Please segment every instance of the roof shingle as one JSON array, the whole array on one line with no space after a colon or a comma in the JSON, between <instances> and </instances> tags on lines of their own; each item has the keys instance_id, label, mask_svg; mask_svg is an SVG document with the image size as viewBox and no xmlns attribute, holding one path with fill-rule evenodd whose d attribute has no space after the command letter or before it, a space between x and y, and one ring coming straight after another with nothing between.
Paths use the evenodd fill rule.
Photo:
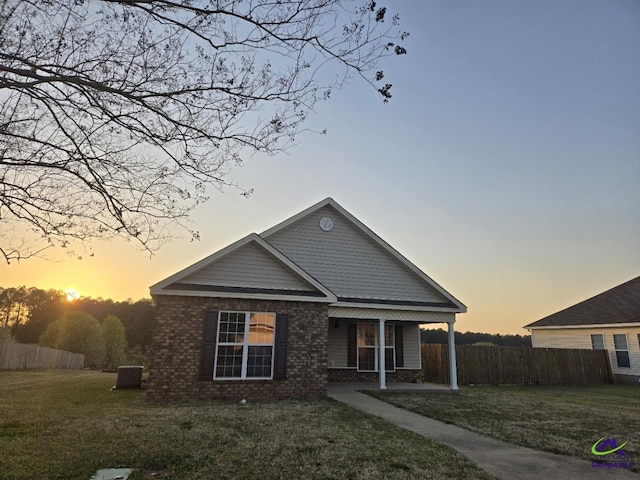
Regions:
<instances>
[{"instance_id":1,"label":"roof shingle","mask_svg":"<svg viewBox=\"0 0 640 480\"><path fill-rule=\"evenodd\" d=\"M640 276L639 276L593 297L527 325L523 328L535 328L540 327L563 326L595 325L610 324L640 323Z\"/></svg>"}]
</instances>

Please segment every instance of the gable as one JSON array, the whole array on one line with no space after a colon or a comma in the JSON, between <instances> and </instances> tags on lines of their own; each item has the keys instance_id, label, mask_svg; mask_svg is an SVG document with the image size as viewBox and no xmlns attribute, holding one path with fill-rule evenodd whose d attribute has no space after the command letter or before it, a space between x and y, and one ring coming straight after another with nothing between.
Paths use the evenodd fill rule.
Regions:
<instances>
[{"instance_id":1,"label":"gable","mask_svg":"<svg viewBox=\"0 0 640 480\"><path fill-rule=\"evenodd\" d=\"M275 249L256 234L252 234L152 286L151 295L208 296L212 297L245 298L323 302L335 303L336 297L329 290Z\"/></svg>"},{"instance_id":2,"label":"gable","mask_svg":"<svg viewBox=\"0 0 640 480\"><path fill-rule=\"evenodd\" d=\"M460 308L452 300L409 268L378 241L356 224L328 201L324 205L302 216L292 223L280 228L275 228L261 234L268 242L333 292L341 302L368 303L388 303L398 305L433 306L448 308ZM326 218L330 219L333 225L330 230L321 229L320 222Z\"/></svg>"},{"instance_id":3,"label":"gable","mask_svg":"<svg viewBox=\"0 0 640 480\"><path fill-rule=\"evenodd\" d=\"M275 226L259 235L251 234L246 237L150 287L152 295L204 296L306 301L330 303L340 307L397 310L467 312L463 304L395 250L332 199L327 198Z\"/></svg>"},{"instance_id":4,"label":"gable","mask_svg":"<svg viewBox=\"0 0 640 480\"><path fill-rule=\"evenodd\" d=\"M205 266L183 278L179 283L233 287L295 290L317 290L280 262L253 241L215 262Z\"/></svg>"}]
</instances>

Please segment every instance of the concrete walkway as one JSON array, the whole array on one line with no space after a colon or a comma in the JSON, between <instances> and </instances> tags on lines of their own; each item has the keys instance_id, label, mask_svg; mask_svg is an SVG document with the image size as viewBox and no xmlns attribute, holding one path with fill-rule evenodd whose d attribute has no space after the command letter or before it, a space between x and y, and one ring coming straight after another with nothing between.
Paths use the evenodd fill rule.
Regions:
<instances>
[{"instance_id":1,"label":"concrete walkway","mask_svg":"<svg viewBox=\"0 0 640 480\"><path fill-rule=\"evenodd\" d=\"M447 424L391 405L358 392L351 385L329 384L328 396L336 400L378 417L452 448L468 458L484 470L500 479L511 480L536 480L558 478L566 479L599 480L612 478L619 479L640 480L640 475L635 474L624 468L593 468L591 462L567 456L542 452L496 440L453 425ZM446 402L446 396L441 399Z\"/></svg>"}]
</instances>

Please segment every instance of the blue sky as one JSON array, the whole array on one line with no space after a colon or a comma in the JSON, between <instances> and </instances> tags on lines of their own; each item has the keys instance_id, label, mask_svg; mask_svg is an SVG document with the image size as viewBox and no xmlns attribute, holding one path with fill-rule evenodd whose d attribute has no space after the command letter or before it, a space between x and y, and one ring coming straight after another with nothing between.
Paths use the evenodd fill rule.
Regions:
<instances>
[{"instance_id":1,"label":"blue sky","mask_svg":"<svg viewBox=\"0 0 640 480\"><path fill-rule=\"evenodd\" d=\"M194 244L185 239L172 242L151 259L121 241L92 245L96 255L81 261L61 255L54 261L32 261L0 268L3 286L22 284L44 287L75 288L82 294L120 299L148 296L148 286L249 233L263 230L330 195L467 305L470 311L458 318L457 329L505 333L526 333L521 326L640 275L640 3L635 0L491 1L397 1L403 30L409 30L408 55L383 62L387 80L394 84L392 101L385 105L366 86L356 80L318 106L306 126L317 131L328 128L328 135L303 134L285 156L249 158L229 178L256 190L248 201L232 190L212 195L212 201L196 210L193 227L201 232L202 240Z\"/></svg>"}]
</instances>

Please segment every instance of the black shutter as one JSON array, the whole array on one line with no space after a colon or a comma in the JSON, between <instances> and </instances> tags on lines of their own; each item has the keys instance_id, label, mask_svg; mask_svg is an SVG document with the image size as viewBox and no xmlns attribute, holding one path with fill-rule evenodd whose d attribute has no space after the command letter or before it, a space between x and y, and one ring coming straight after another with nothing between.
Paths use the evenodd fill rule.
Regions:
<instances>
[{"instance_id":1,"label":"black shutter","mask_svg":"<svg viewBox=\"0 0 640 480\"><path fill-rule=\"evenodd\" d=\"M347 367L357 367L357 324L353 323L347 325L348 363Z\"/></svg>"},{"instance_id":2,"label":"black shutter","mask_svg":"<svg viewBox=\"0 0 640 480\"><path fill-rule=\"evenodd\" d=\"M205 313L204 323L203 342L199 378L199 380L209 381L213 381L213 375L217 335L218 319L218 311L210 311Z\"/></svg>"},{"instance_id":3,"label":"black shutter","mask_svg":"<svg viewBox=\"0 0 640 480\"><path fill-rule=\"evenodd\" d=\"M287 353L288 321L288 314L276 314L275 342L274 353L274 374L273 378L276 380L286 379Z\"/></svg>"},{"instance_id":4,"label":"black shutter","mask_svg":"<svg viewBox=\"0 0 640 480\"><path fill-rule=\"evenodd\" d=\"M404 367L403 350L403 325L395 325L395 340L396 362L396 367Z\"/></svg>"}]
</instances>

